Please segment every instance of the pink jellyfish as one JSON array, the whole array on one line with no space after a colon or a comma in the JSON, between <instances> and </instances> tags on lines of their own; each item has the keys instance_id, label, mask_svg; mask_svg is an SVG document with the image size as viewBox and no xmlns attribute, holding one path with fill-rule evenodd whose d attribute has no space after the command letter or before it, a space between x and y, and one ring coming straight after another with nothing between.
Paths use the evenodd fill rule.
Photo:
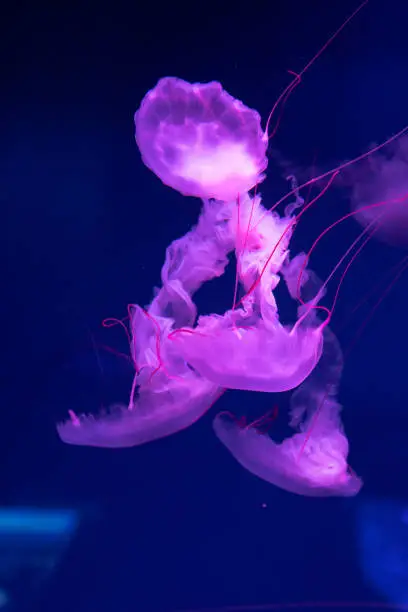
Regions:
<instances>
[{"instance_id":1,"label":"pink jellyfish","mask_svg":"<svg viewBox=\"0 0 408 612\"><path fill-rule=\"evenodd\" d=\"M286 491L306 496L352 496L357 494L361 487L361 481L355 474L350 472L347 464L348 442L338 423L337 415L339 408L338 404L327 398L320 411L318 423L306 441L306 432L298 433L280 443L274 442L268 435L260 433L252 428L240 428L236 422L223 415L215 417L214 430L217 436L241 465L256 476Z\"/></svg>"},{"instance_id":2,"label":"pink jellyfish","mask_svg":"<svg viewBox=\"0 0 408 612\"><path fill-rule=\"evenodd\" d=\"M404 137L395 141L386 153L377 151L361 162L357 168L350 171L352 186L351 199L352 207L356 212L355 219L365 227L370 225L374 236L380 240L397 247L408 248L408 138Z\"/></svg>"},{"instance_id":3,"label":"pink jellyfish","mask_svg":"<svg viewBox=\"0 0 408 612\"><path fill-rule=\"evenodd\" d=\"M196 309L191 296L204 282L222 274L228 261L227 254L232 246L224 221L229 206L215 206L215 202L205 202L198 225L180 239L175 241L168 247L162 273L163 285L146 311L137 306L130 308L131 355L136 370L128 405L114 405L107 411L96 416L83 414L78 416L71 410L69 420L58 425L57 430L62 440L70 444L109 447L122 447L139 445L149 441L170 435L191 425L209 409L222 392L218 387L191 368L177 351L175 345L168 337L173 330L182 325L194 324Z\"/></svg>"},{"instance_id":4,"label":"pink jellyfish","mask_svg":"<svg viewBox=\"0 0 408 612\"><path fill-rule=\"evenodd\" d=\"M278 309L273 292L279 281L279 273L288 253L288 246L294 224L293 211L303 203L296 189L296 202L287 207L285 218L264 208L258 195L252 199L246 192L262 178L261 173L266 167L265 153L267 138L261 131L259 115L225 92L219 83L192 84L173 78L165 78L147 94L135 116L136 138L144 162L166 183L186 194L218 199L214 206L219 208L224 218L224 236L235 251L237 262L237 281L247 294L223 316L213 315L200 318L196 327L187 326L172 333L171 339L186 361L203 376L218 386L257 391L286 391L299 385L311 372L320 358L322 343L322 325L307 325L303 318L289 328L280 324ZM187 259L183 268L191 267L191 261Z\"/></svg>"},{"instance_id":5,"label":"pink jellyfish","mask_svg":"<svg viewBox=\"0 0 408 612\"><path fill-rule=\"evenodd\" d=\"M147 93L135 115L136 141L145 164L167 185L185 195L228 201L249 190L264 179L263 172L267 167L266 151L268 139L261 129L259 114L225 92L219 82L192 84L174 77L167 77L160 80L155 87Z\"/></svg>"},{"instance_id":6,"label":"pink jellyfish","mask_svg":"<svg viewBox=\"0 0 408 612\"><path fill-rule=\"evenodd\" d=\"M291 426L297 428L299 432L279 443L274 442L267 434L263 434L253 428L241 428L236 420L230 418L221 413L214 419L214 429L217 436L241 465L255 475L287 491L307 496L352 496L358 493L362 485L361 481L347 465L348 442L343 430L339 414L341 408L336 399L337 391L343 365L342 353L336 338L326 325L324 332L323 354L319 363L309 377L293 394L291 400ZM310 276L313 280L311 284L315 284L316 277Z\"/></svg>"},{"instance_id":7,"label":"pink jellyfish","mask_svg":"<svg viewBox=\"0 0 408 612\"><path fill-rule=\"evenodd\" d=\"M196 373L175 353L170 342L162 343L159 356L156 348L158 332L160 339L173 323L166 317L151 319L140 307L135 307L131 314L131 326L134 337L135 345L143 347L137 349L137 368L128 405L113 405L106 411L95 416L83 414L78 416L71 410L70 419L56 426L62 441L71 444L114 448L136 446L174 433L188 427L201 417L210 407L220 394L219 389Z\"/></svg>"},{"instance_id":8,"label":"pink jellyfish","mask_svg":"<svg viewBox=\"0 0 408 612\"><path fill-rule=\"evenodd\" d=\"M325 324L307 315L313 305L291 326L285 326L280 323L278 308L273 292L279 281L279 275L288 257L288 247L293 221L291 217L280 218L277 214L264 210L258 196L252 199L247 195L232 210L231 233L235 241L238 279L245 293L239 305L222 315L201 316L195 328L182 328L171 334L171 338L184 358L199 372L215 384L228 388L269 392L279 392L293 389L304 381L318 363L322 348L322 332ZM310 299L320 298L313 295Z\"/></svg>"}]
</instances>

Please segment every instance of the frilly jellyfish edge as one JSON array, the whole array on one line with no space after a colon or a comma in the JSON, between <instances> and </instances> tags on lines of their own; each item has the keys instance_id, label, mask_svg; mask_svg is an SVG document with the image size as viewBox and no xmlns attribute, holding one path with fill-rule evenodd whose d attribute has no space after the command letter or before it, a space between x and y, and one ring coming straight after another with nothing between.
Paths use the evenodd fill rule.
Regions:
<instances>
[{"instance_id":1,"label":"frilly jellyfish edge","mask_svg":"<svg viewBox=\"0 0 408 612\"><path fill-rule=\"evenodd\" d=\"M174 77L167 77L160 80L155 87L147 93L135 115L135 133L136 141L145 165L157 175L162 182L185 195L203 198L213 198L226 201L236 198L238 194L245 193L264 179L263 173L267 165L266 151L267 139L261 128L259 114L225 92L218 82L192 84Z\"/></svg>"},{"instance_id":2,"label":"frilly jellyfish edge","mask_svg":"<svg viewBox=\"0 0 408 612\"><path fill-rule=\"evenodd\" d=\"M184 384L175 389L170 388L158 393L152 393L148 390L142 391L133 407L118 404L110 407L106 412L95 416L91 415L80 415L57 425L57 430L61 440L69 444L113 448L136 446L171 435L192 425L208 410L218 397L220 392L217 388L206 381L186 380Z\"/></svg>"}]
</instances>

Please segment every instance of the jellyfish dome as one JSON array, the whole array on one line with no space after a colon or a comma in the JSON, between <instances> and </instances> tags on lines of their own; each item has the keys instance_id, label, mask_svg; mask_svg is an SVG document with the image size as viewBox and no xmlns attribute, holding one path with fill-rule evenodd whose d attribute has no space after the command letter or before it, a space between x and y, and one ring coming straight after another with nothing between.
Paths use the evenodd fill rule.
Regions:
<instances>
[{"instance_id":1,"label":"jellyfish dome","mask_svg":"<svg viewBox=\"0 0 408 612\"><path fill-rule=\"evenodd\" d=\"M111 448L121 448L137 446L171 435L190 426L208 410L219 394L212 385L189 372L179 371L178 378L170 379L161 371L151 385L145 372L145 382L141 381L135 401L130 405L116 404L95 416L87 414L74 415L71 411L69 419L57 425L58 434L63 442L75 445ZM154 372L150 369L149 376Z\"/></svg>"},{"instance_id":2,"label":"jellyfish dome","mask_svg":"<svg viewBox=\"0 0 408 612\"><path fill-rule=\"evenodd\" d=\"M273 292L279 281L279 275L288 257L288 246L291 234L291 218L281 218L263 207L259 197L251 198L247 195L240 203L231 219L231 233L235 238L238 278L243 289L247 293L243 298L240 305L228 311L222 316L216 314L200 317L195 327L177 329L170 337L186 361L203 376L222 387L243 390L269 392L281 392L290 390L302 383L313 370L320 358L322 349L322 324L314 318L311 304L309 316L301 316L295 325L287 326L280 323L278 307ZM295 270L300 271L297 258L290 265L286 262L284 277L294 277ZM316 302L317 287L312 299Z\"/></svg>"},{"instance_id":3,"label":"jellyfish dome","mask_svg":"<svg viewBox=\"0 0 408 612\"><path fill-rule=\"evenodd\" d=\"M307 257L303 254L292 257L288 248L297 219L293 212L304 204L294 177L289 176L295 200L280 214L263 206L259 195L252 196L247 192L264 179L268 138L262 130L258 113L229 95L218 82L192 84L173 77L166 77L147 93L135 115L135 137L144 163L162 182L185 195L198 197L204 200L196 226L169 245L161 272L161 287L155 288L153 300L144 309L136 304L129 307L126 328L134 374L127 404L117 404L97 415L69 413L70 418L56 427L60 438L70 444L106 447L135 446L173 434L191 425L212 407L226 389L279 392L296 389L292 395L290 424L297 432L280 444L252 427L243 428L233 419L218 414L214 422L215 433L236 459L253 474L288 491L304 495L355 495L361 486L361 480L347 467L348 442L342 426L336 393L342 366L342 356L336 340L327 327L329 319L322 321L318 317L319 302L324 294L324 286L312 271L306 269ZM199 316L193 296L203 284L223 275L233 253L236 261L236 282L231 308L224 313ZM283 324L275 294L279 282L285 282L291 298L297 302L297 317L289 324Z\"/></svg>"},{"instance_id":4,"label":"jellyfish dome","mask_svg":"<svg viewBox=\"0 0 408 612\"><path fill-rule=\"evenodd\" d=\"M356 219L364 228L370 225L374 237L383 242L401 248L408 248L408 137L403 137L396 142L388 153L378 152L365 159L352 174L352 187L351 200Z\"/></svg>"},{"instance_id":5,"label":"jellyfish dome","mask_svg":"<svg viewBox=\"0 0 408 612\"><path fill-rule=\"evenodd\" d=\"M346 437L337 427L335 422L331 423L331 412L336 413L338 408L327 401L320 417L328 422L325 430L321 427L317 430L313 430L310 438L306 439L305 433L298 433L280 443L274 442L272 438L251 428L242 428L233 420L223 415L218 415L214 421L214 430L217 436L241 465L250 472L262 479L284 490L300 495L316 497L335 496L352 496L357 494L361 487L361 481L357 476L349 472L347 464L348 444Z\"/></svg>"},{"instance_id":6,"label":"jellyfish dome","mask_svg":"<svg viewBox=\"0 0 408 612\"><path fill-rule=\"evenodd\" d=\"M229 311L223 316L212 315L207 317L200 317L197 328L193 330L185 329L178 330L171 336L180 352L189 364L202 375L214 383L227 388L241 390L271 392L284 392L297 387L313 370L320 358L322 343L321 329L317 328L303 328L289 329L281 324L276 316L274 323L267 325L257 314L249 315L242 308L235 311Z\"/></svg>"},{"instance_id":7,"label":"jellyfish dome","mask_svg":"<svg viewBox=\"0 0 408 612\"><path fill-rule=\"evenodd\" d=\"M69 413L71 417L57 426L58 434L63 441L70 444L116 448L140 445L175 433L191 425L209 409L221 393L219 387L193 370L176 350L168 335L178 327L193 324L196 317L196 308L191 297L203 283L222 274L228 262L227 254L233 246L225 219L230 213L230 205L206 201L203 206L198 224L183 237L175 241L168 247L161 275L163 284L146 310L134 305L129 312L130 352L135 371L131 394L127 405L116 404L98 415Z\"/></svg>"},{"instance_id":8,"label":"jellyfish dome","mask_svg":"<svg viewBox=\"0 0 408 612\"><path fill-rule=\"evenodd\" d=\"M147 93L135 115L135 138L144 163L151 170L166 184L184 195L228 201L249 190L264 179L263 173L267 166L266 151L268 140L261 128L259 114L228 94L218 82L192 84L174 77L167 77L160 80L154 89Z\"/></svg>"},{"instance_id":9,"label":"jellyfish dome","mask_svg":"<svg viewBox=\"0 0 408 612\"><path fill-rule=\"evenodd\" d=\"M157 333L161 336L171 328L172 323L171 319L157 317L152 321L140 307L135 307L132 314L131 327L135 341L132 345L140 347L133 354L137 369L128 405L117 404L96 415L86 414L77 415L71 410L69 419L56 427L61 440L69 444L113 448L137 446L175 433L190 426L209 409L220 393L217 387L194 372L174 352L172 344L168 342L162 344L159 356L156 349ZM156 325L160 326L160 332L156 331Z\"/></svg>"},{"instance_id":10,"label":"jellyfish dome","mask_svg":"<svg viewBox=\"0 0 408 612\"><path fill-rule=\"evenodd\" d=\"M253 428L242 428L237 421L222 413L216 417L213 424L216 435L240 464L246 469L258 477L284 490L304 496L353 496L358 493L362 485L360 478L348 467L347 460L349 446L340 418L340 406L336 399L337 390L343 364L341 349L334 334L326 327L324 331L324 342L323 355L319 363L307 380L291 396L291 426L298 429L297 433L280 443L275 442L268 434L262 433Z\"/></svg>"}]
</instances>

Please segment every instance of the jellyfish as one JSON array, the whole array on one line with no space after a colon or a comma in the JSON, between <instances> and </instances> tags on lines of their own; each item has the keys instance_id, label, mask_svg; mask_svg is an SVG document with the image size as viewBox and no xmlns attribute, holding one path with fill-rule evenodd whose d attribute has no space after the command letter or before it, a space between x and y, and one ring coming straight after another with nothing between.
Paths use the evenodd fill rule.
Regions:
<instances>
[{"instance_id":1,"label":"jellyfish","mask_svg":"<svg viewBox=\"0 0 408 612\"><path fill-rule=\"evenodd\" d=\"M153 322L140 307L136 306L132 313L131 327L135 338L140 334L143 339L143 349L138 351L138 369L135 375L131 396L128 405L116 404L96 416L84 414L77 415L71 410L70 419L57 425L57 431L62 441L70 444L113 448L137 446L175 433L190 426L208 410L220 394L220 390L214 385L194 372L174 351L171 343L163 343L158 357L155 349L157 332L154 324L160 325L160 337L172 322L164 317Z\"/></svg>"},{"instance_id":2,"label":"jellyfish","mask_svg":"<svg viewBox=\"0 0 408 612\"><path fill-rule=\"evenodd\" d=\"M336 398L343 365L342 351L336 337L327 325L323 331L323 350L321 359L309 377L293 392L291 400L291 418L290 425L298 430L293 436L286 439L281 443L274 442L268 434L257 431L253 428L241 428L235 419L222 413L215 417L213 425L216 435L241 465L256 476L289 492L307 496L352 496L357 494L362 485L360 478L347 465L348 443L340 418L341 407ZM305 285L308 289L316 283L317 277L311 273ZM311 309L310 315L313 319L318 316L315 309ZM301 304L301 309L310 308L307 304ZM288 278L292 278L292 270L288 269ZM294 263L294 269L298 268L299 260Z\"/></svg>"},{"instance_id":3,"label":"jellyfish","mask_svg":"<svg viewBox=\"0 0 408 612\"><path fill-rule=\"evenodd\" d=\"M155 290L154 297L146 310L134 304L129 311L130 352L135 371L128 405L116 405L97 416L70 414L70 419L58 426L59 436L68 443L104 446L132 446L172 434L192 424L207 410L226 388L269 392L293 390L312 374L322 355L324 330L327 323L315 316L315 309L322 295L320 290L306 297L305 280L314 279L290 259L289 244L297 218L293 212L304 204L296 185L292 190L296 200L287 206L283 215L263 207L259 195L250 196L248 191L265 177L267 136L261 131L259 115L225 92L219 83L193 84L171 77L161 80L145 97L135 115L136 139L144 162L163 182L184 194L202 197L203 203L197 225L169 246L161 273L162 286ZM224 313L198 317L193 295L205 283L223 274L232 251L236 260L236 292L231 309ZM297 320L290 326L281 323L274 291L283 277L293 299L298 299L293 280L295 272L304 295Z\"/></svg>"},{"instance_id":4,"label":"jellyfish","mask_svg":"<svg viewBox=\"0 0 408 612\"><path fill-rule=\"evenodd\" d=\"M155 88L147 93L135 115L135 133L136 141L145 165L157 175L162 182L185 195L228 201L249 190L263 180L267 164L266 151L268 139L261 129L259 114L228 94L218 82L192 84L178 78L168 77L160 79Z\"/></svg>"},{"instance_id":5,"label":"jellyfish","mask_svg":"<svg viewBox=\"0 0 408 612\"><path fill-rule=\"evenodd\" d=\"M228 205L221 206L207 200L204 204L197 226L168 247L162 271L162 285L146 310L136 305L129 309L130 350L135 372L130 398L127 405L116 404L98 415L70 413L70 418L56 427L62 441L70 444L109 447L126 447L139 445L175 433L192 425L210 408L222 392L219 387L195 371L182 357L169 337L172 331L183 325L193 325L196 315L196 307L191 297L204 282L222 274L228 261L227 255L233 245L224 218L229 216Z\"/></svg>"},{"instance_id":6,"label":"jellyfish","mask_svg":"<svg viewBox=\"0 0 408 612\"><path fill-rule=\"evenodd\" d=\"M224 415L218 415L214 421L214 430L217 436L241 465L250 472L262 479L289 492L307 496L352 496L358 493L362 485L360 478L347 465L348 443L339 417L340 405L331 395L322 390L311 388L309 379L293 394L292 407L292 425L299 419L300 432L278 444L267 434L263 434L251 428L241 429L234 420ZM299 415L305 412L309 413L302 421Z\"/></svg>"},{"instance_id":7,"label":"jellyfish","mask_svg":"<svg viewBox=\"0 0 408 612\"><path fill-rule=\"evenodd\" d=\"M292 212L304 202L295 189L296 198L283 217L262 207L260 196L251 198L247 191L262 180L266 164L265 156L267 137L260 129L260 116L226 93L219 83L193 84L171 77L159 81L156 87L146 95L135 116L136 140L144 162L162 181L185 194L216 200L212 206L223 211L224 233L235 252L237 264L237 281L245 293L240 302L222 316L215 314L199 318L197 324L178 328L170 337L189 365L214 384L228 388L261 391L287 391L299 385L311 372L320 358L322 343L322 328L296 324L289 328L280 324L278 309L273 293L279 281L279 272L286 258L295 219ZM182 267L191 269L191 260L186 260ZM220 223L213 231L220 231Z\"/></svg>"},{"instance_id":8,"label":"jellyfish","mask_svg":"<svg viewBox=\"0 0 408 612\"><path fill-rule=\"evenodd\" d=\"M305 433L299 433L277 444L266 434L260 433L251 428L243 429L234 421L224 415L216 416L213 424L215 433L237 461L247 470L256 476L286 491L300 495L320 497L329 496L352 496L357 494L361 487L361 481L355 474L349 473L346 459L348 452L348 443L335 418L340 406L331 400L326 400L322 407L318 425L308 440L304 450Z\"/></svg>"},{"instance_id":9,"label":"jellyfish","mask_svg":"<svg viewBox=\"0 0 408 612\"><path fill-rule=\"evenodd\" d=\"M219 386L236 389L269 392L279 392L291 390L301 384L313 370L321 356L323 323L314 319L301 317L293 326L285 326L280 322L278 308L273 292L280 279L279 274L288 256L288 247L293 225L293 217L281 217L276 213L268 211L263 207L259 196L252 198L247 194L233 210L231 235L234 237L238 279L245 294L238 305L221 316L216 314L200 317L195 328L182 328L172 333L172 339L187 362L204 376Z\"/></svg>"},{"instance_id":10,"label":"jellyfish","mask_svg":"<svg viewBox=\"0 0 408 612\"><path fill-rule=\"evenodd\" d=\"M408 248L408 137L404 136L389 146L387 151L377 151L361 162L358 167L349 171L351 187L351 204L355 213L354 217L364 227L371 226L371 234L381 241L400 248Z\"/></svg>"}]
</instances>

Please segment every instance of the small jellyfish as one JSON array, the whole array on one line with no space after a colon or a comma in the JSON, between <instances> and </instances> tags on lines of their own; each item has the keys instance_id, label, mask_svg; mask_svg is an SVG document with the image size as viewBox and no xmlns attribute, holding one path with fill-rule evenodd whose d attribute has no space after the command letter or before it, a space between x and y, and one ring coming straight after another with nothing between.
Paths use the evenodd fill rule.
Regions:
<instances>
[{"instance_id":1,"label":"small jellyfish","mask_svg":"<svg viewBox=\"0 0 408 612\"><path fill-rule=\"evenodd\" d=\"M324 344L322 358L312 373L292 395L291 402L291 426L298 429L298 433L280 443L276 443L269 435L260 433L252 428L241 428L235 419L230 418L221 413L214 419L214 429L217 436L241 465L255 475L289 492L307 496L352 496L357 494L362 485L360 478L347 465L348 444L340 418L340 407L336 398L343 365L342 353L336 337L326 325L324 332Z\"/></svg>"},{"instance_id":2,"label":"small jellyfish","mask_svg":"<svg viewBox=\"0 0 408 612\"><path fill-rule=\"evenodd\" d=\"M247 195L240 203L239 210L240 220L236 218L238 206L231 221L236 251L238 280L247 293L236 307L222 315L201 316L195 328L182 328L171 334L171 338L187 362L204 376L219 386L236 389L269 392L280 392L290 390L301 384L313 370L321 357L323 324L314 318L310 307L310 316L306 310L293 326L285 326L280 323L278 309L273 292L279 281L279 273L288 255L287 249L291 233L291 218L280 218L277 214L266 211L262 206L259 197L252 199ZM320 296L312 295L314 300Z\"/></svg>"},{"instance_id":3,"label":"small jellyfish","mask_svg":"<svg viewBox=\"0 0 408 612\"><path fill-rule=\"evenodd\" d=\"M364 227L370 226L372 235L379 240L396 247L408 249L408 137L402 137L390 146L388 152L378 151L362 161L357 167L349 171L350 178L347 180L352 184L351 197L352 208L355 212L354 218Z\"/></svg>"},{"instance_id":4,"label":"small jellyfish","mask_svg":"<svg viewBox=\"0 0 408 612\"><path fill-rule=\"evenodd\" d=\"M208 201L204 203L199 223L182 238L173 242L167 249L165 262L162 269L162 285L146 311L135 305L129 310L130 326L130 351L135 370L135 375L128 405L116 405L96 416L83 414L78 416L71 410L69 420L56 426L62 441L72 444L109 447L135 446L172 434L191 425L209 409L222 392L217 385L204 378L187 363L179 354L169 336L179 326L194 325L196 309L191 296L205 282L222 274L228 262L227 254L233 247L233 242L224 218L230 214L228 205Z\"/></svg>"},{"instance_id":5,"label":"small jellyfish","mask_svg":"<svg viewBox=\"0 0 408 612\"><path fill-rule=\"evenodd\" d=\"M95 416L70 412L70 419L57 425L57 430L62 441L70 444L114 448L135 446L173 434L190 426L208 410L220 394L220 389L196 373L174 352L172 344L168 341L161 344L159 356L156 347L158 339L156 325L160 326L160 337L167 331L172 322L165 318L152 320L140 307L135 307L132 313L131 326L136 345L140 346L133 355L137 368L131 395L128 405L113 405L106 411Z\"/></svg>"},{"instance_id":6,"label":"small jellyfish","mask_svg":"<svg viewBox=\"0 0 408 612\"><path fill-rule=\"evenodd\" d=\"M135 115L135 136L144 164L166 184L184 195L228 201L249 190L264 179L263 173L267 166L266 150L268 139L261 128L259 114L228 94L218 82L192 84L174 77L167 77L160 80L155 87L147 93Z\"/></svg>"},{"instance_id":7,"label":"small jellyfish","mask_svg":"<svg viewBox=\"0 0 408 612\"><path fill-rule=\"evenodd\" d=\"M353 496L361 489L361 481L357 476L349 471L347 463L348 445L347 439L339 429L336 420L332 420L338 410L338 406L329 400L324 403L319 418L319 427L313 428L311 436L306 441L306 433L298 433L279 444L275 442L266 434L261 434L251 428L242 429L232 420L223 415L215 417L214 430L217 436L241 465L247 470L262 479L286 491L306 496ZM320 427L323 419L326 421L325 428Z\"/></svg>"}]
</instances>

